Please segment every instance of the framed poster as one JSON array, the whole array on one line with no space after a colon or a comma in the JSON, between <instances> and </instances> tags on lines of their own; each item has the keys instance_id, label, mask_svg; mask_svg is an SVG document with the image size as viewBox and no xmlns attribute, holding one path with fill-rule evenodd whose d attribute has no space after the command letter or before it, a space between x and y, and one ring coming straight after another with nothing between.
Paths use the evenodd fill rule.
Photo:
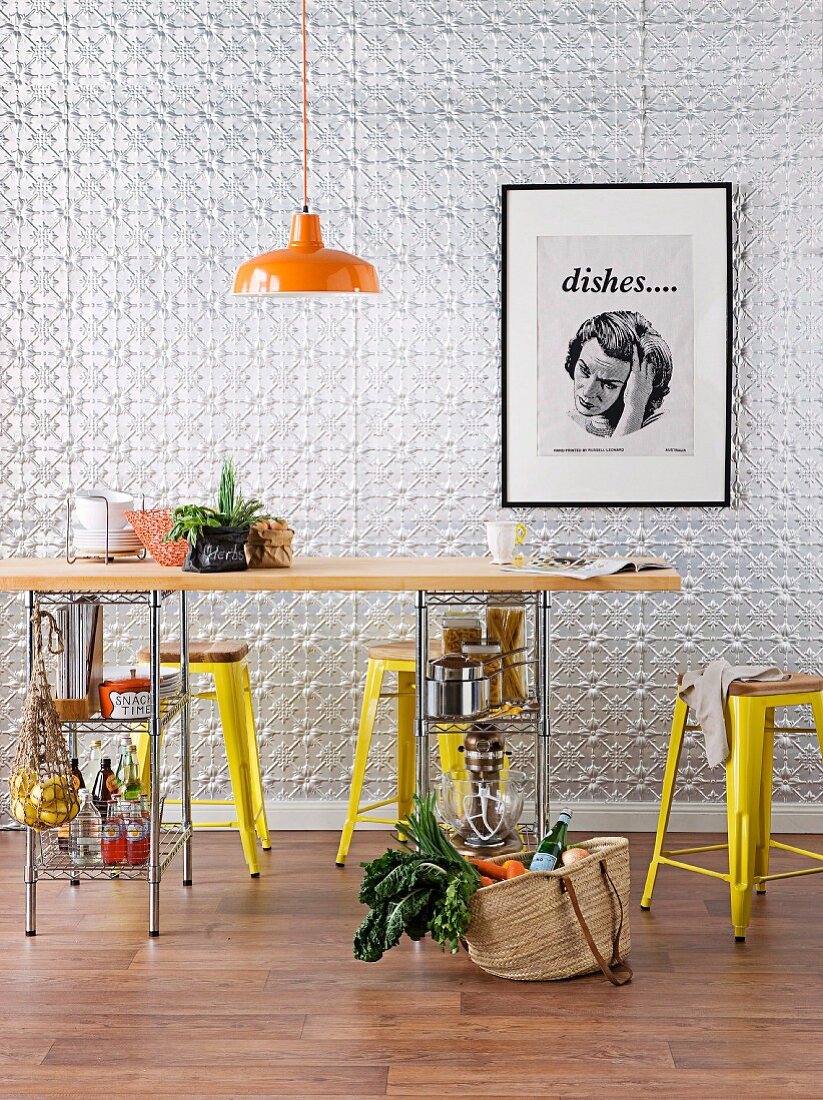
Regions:
<instances>
[{"instance_id":1,"label":"framed poster","mask_svg":"<svg viewBox=\"0 0 823 1100\"><path fill-rule=\"evenodd\" d=\"M505 185L502 194L502 372L503 506L721 506L729 504L732 268L731 255L731 183L689 184Z\"/></svg>"}]
</instances>

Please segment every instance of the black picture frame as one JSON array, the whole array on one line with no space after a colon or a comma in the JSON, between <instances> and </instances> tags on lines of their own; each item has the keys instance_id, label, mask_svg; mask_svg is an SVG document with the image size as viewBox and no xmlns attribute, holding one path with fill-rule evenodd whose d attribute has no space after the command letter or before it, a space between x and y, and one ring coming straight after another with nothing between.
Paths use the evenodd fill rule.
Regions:
<instances>
[{"instance_id":1,"label":"black picture frame","mask_svg":"<svg viewBox=\"0 0 823 1100\"><path fill-rule=\"evenodd\" d=\"M503 508L568 507L614 508L619 507L702 508L729 507L731 492L731 458L734 319L733 315L734 285L732 206L733 185L729 182L671 182L664 183L502 184L501 189L501 382L502 502ZM510 239L509 220L510 196L523 191L579 191L594 192L670 190L711 189L725 193L725 259L726 267L725 290L725 441L723 463L723 492L716 498L707 499L603 500L595 499L561 500L516 498L509 491L510 464L508 418L510 398L508 351L509 327L509 251Z\"/></svg>"}]
</instances>

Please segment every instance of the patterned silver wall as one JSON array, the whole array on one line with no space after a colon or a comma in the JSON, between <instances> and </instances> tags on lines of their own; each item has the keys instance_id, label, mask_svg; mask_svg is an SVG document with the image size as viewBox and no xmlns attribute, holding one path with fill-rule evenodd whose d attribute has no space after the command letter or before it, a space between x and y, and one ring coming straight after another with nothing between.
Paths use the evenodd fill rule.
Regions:
<instances>
[{"instance_id":1,"label":"patterned silver wall","mask_svg":"<svg viewBox=\"0 0 823 1100\"><path fill-rule=\"evenodd\" d=\"M282 241L299 196L298 0L7 0L0 25L3 104L0 377L0 551L38 553L59 549L64 503L72 487L105 480L162 503L207 494L223 455L234 454L246 487L292 518L303 553L480 552L482 519L496 512L499 490L498 366L499 187L502 182L734 180L738 276L734 506L728 510L544 510L526 514L534 546L661 551L674 557L687 579L679 598L559 598L555 618L555 789L584 799L649 802L659 782L674 671L718 653L817 669L821 667L821 460L820 285L819 23L808 0L373 0L311 2L312 198L331 240L376 262L386 291L378 301L341 304L233 301L226 291L236 262ZM272 799L337 799L346 788L366 640L411 628L410 598L327 596L202 599L196 609L196 630L250 639L268 789ZM0 727L7 754L22 701L20 605L3 601ZM779 752L779 797L788 802L819 800L821 768L810 740L801 738ZM226 770L213 722L203 709L195 773L201 794L223 791ZM696 749L690 757L690 798L716 795L723 774L708 775ZM373 788L382 790L393 765L387 713ZM112 657L132 653L128 622L108 627Z\"/></svg>"}]
</instances>

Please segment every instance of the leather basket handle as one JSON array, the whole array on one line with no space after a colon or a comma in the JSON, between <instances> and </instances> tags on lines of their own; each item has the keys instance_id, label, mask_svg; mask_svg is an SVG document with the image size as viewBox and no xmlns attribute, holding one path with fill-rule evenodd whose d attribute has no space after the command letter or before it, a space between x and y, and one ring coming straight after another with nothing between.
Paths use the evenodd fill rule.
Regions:
<instances>
[{"instance_id":1,"label":"leather basket handle","mask_svg":"<svg viewBox=\"0 0 823 1100\"><path fill-rule=\"evenodd\" d=\"M621 986L631 981L633 976L633 971L619 956L619 945L622 932L624 913L623 905L618 892L608 872L605 860L600 860L600 869L608 888L618 903L619 919L617 930L613 938L611 959L608 963L599 950L581 910L571 878L564 877L560 879L561 891L567 892L582 932L589 947L604 976L615 986Z\"/></svg>"}]
</instances>

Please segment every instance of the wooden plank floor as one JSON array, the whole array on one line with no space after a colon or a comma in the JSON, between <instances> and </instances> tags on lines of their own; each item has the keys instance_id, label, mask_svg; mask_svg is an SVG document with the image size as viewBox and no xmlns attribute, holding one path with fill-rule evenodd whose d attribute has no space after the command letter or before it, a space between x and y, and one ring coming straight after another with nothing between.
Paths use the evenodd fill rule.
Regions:
<instances>
[{"instance_id":1,"label":"wooden plank floor","mask_svg":"<svg viewBox=\"0 0 823 1100\"><path fill-rule=\"evenodd\" d=\"M334 868L337 837L327 833L275 834L275 851L264 856L261 879L248 879L236 835L197 834L194 888L183 890L176 865L162 888L161 938L147 939L147 890L139 883L40 884L38 937L23 937L22 836L5 832L0 835L0 1097L277 1097L476 1096L480 1097L823 1097L823 933L819 916L823 881L815 876L776 884L755 905L747 944L732 943L726 887L716 881L663 869L652 913L636 908L652 838L633 835L632 984L616 991L598 977L546 984L509 983L483 975L465 956L443 956L434 944L404 944L375 965L353 962L350 937L363 912L357 901L359 862L386 847L383 833L358 835L347 870Z\"/></svg>"}]
</instances>

